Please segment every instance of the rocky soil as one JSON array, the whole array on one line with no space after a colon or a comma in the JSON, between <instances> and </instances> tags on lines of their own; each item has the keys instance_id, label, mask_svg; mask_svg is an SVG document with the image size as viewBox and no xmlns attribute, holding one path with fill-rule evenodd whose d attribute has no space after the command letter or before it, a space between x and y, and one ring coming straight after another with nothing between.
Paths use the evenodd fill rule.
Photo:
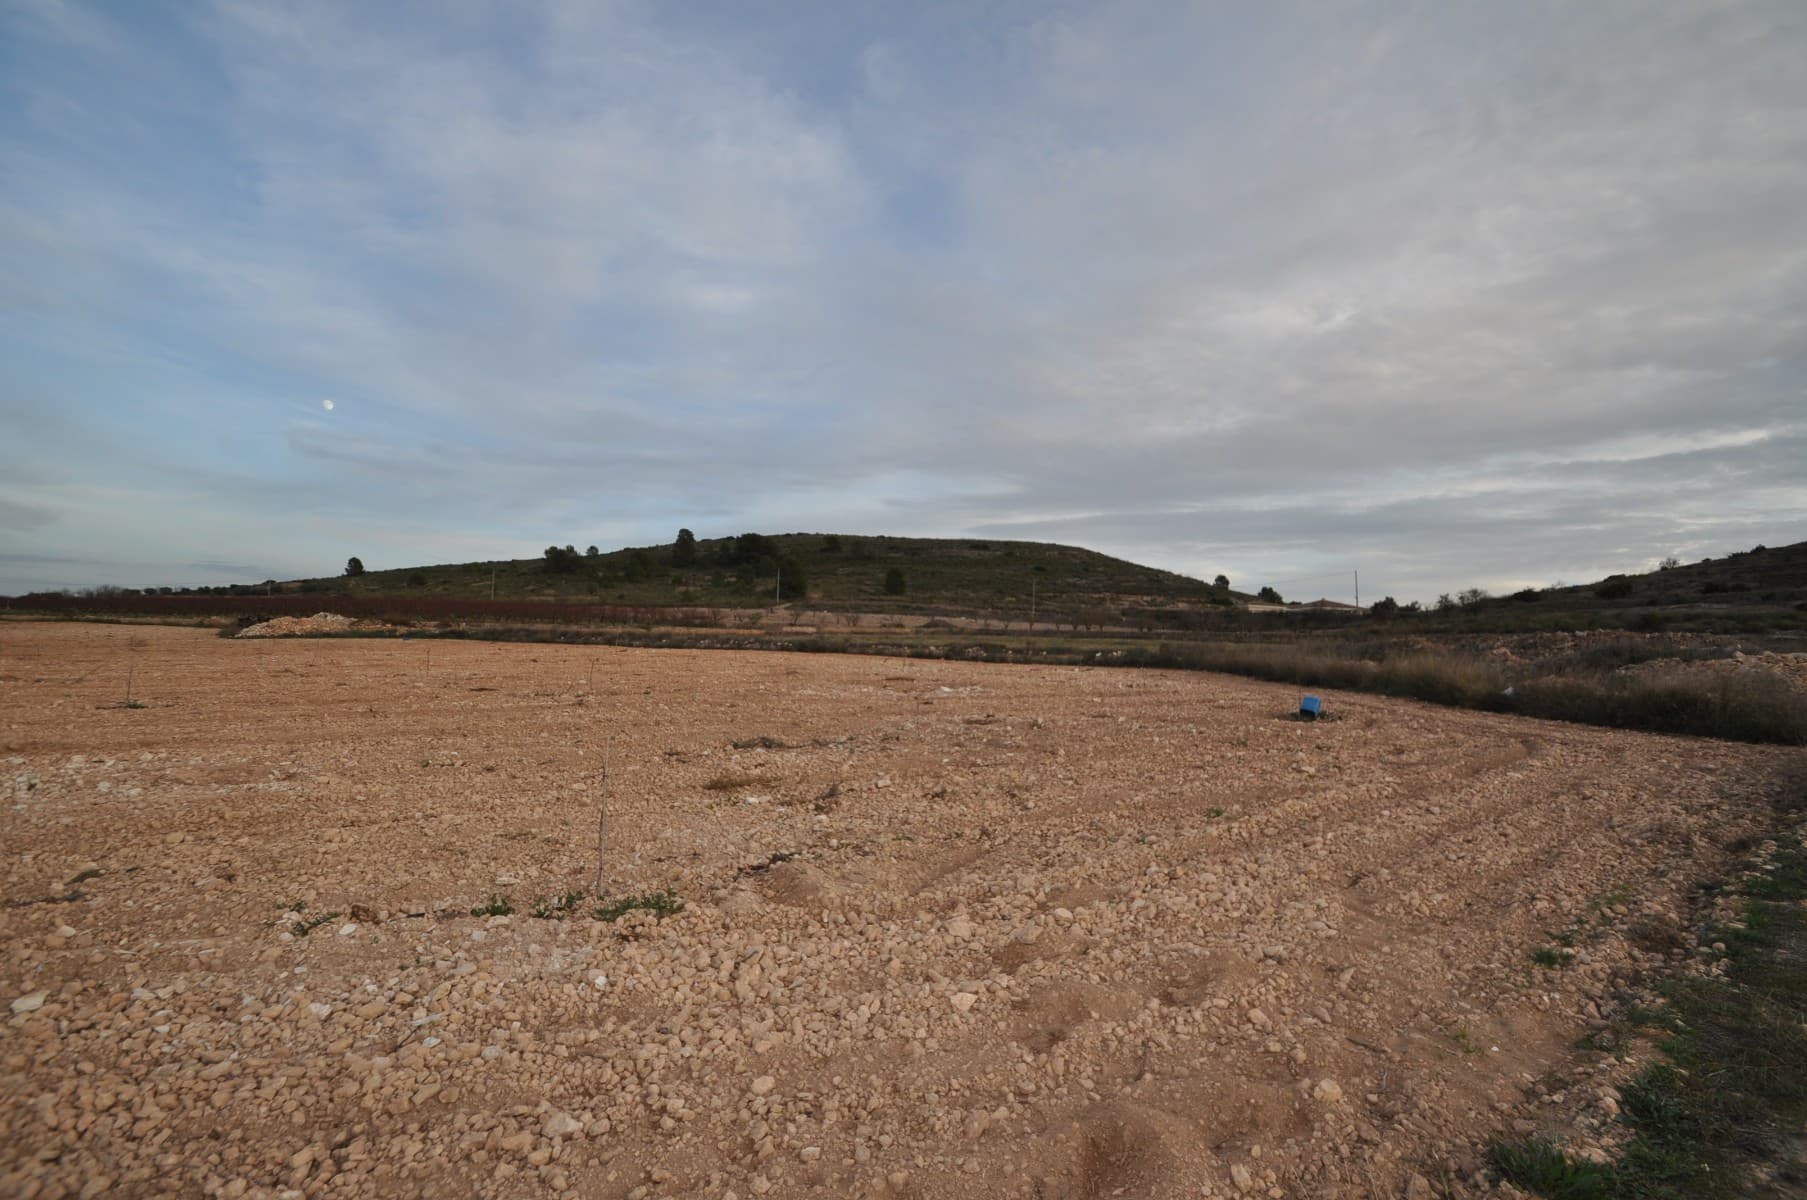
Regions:
<instances>
[{"instance_id":1,"label":"rocky soil","mask_svg":"<svg viewBox=\"0 0 1807 1200\"><path fill-rule=\"evenodd\" d=\"M1 932L0 1195L842 1197L1427 1196L1485 1191L1480 1149L1491 1135L1549 1127L1586 1151L1611 1145L1615 1083L1634 1064L1578 1047L1646 973L1697 953L1684 921L1690 882L1724 869L1733 843L1761 829L1789 752L1549 724L1353 695L1330 697L1335 721L1293 722L1294 689L1206 674L742 653L379 640L229 640L193 629L0 623ZM603 765L607 766L609 900L673 892L683 911L594 920L593 880Z\"/></svg>"}]
</instances>

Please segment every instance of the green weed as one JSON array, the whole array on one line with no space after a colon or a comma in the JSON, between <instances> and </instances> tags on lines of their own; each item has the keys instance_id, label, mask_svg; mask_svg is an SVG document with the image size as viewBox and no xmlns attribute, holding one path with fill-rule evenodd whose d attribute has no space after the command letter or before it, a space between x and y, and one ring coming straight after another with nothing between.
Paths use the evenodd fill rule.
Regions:
<instances>
[{"instance_id":1,"label":"green weed","mask_svg":"<svg viewBox=\"0 0 1807 1200\"><path fill-rule=\"evenodd\" d=\"M533 918L544 920L563 920L585 899L586 893L579 891L568 891L559 896L537 899L529 913Z\"/></svg>"},{"instance_id":2,"label":"green weed","mask_svg":"<svg viewBox=\"0 0 1807 1200\"><path fill-rule=\"evenodd\" d=\"M471 915L481 917L505 916L510 915L515 911L509 897L503 894L492 893L488 900L472 908Z\"/></svg>"},{"instance_id":3,"label":"green weed","mask_svg":"<svg viewBox=\"0 0 1807 1200\"><path fill-rule=\"evenodd\" d=\"M340 915L335 912L329 912L300 920L291 923L290 932L297 937L306 937L315 929L336 919Z\"/></svg>"},{"instance_id":4,"label":"green weed","mask_svg":"<svg viewBox=\"0 0 1807 1200\"><path fill-rule=\"evenodd\" d=\"M593 910L592 915L595 920L612 922L632 911L648 911L662 918L683 911L684 903L670 887L658 891L626 896L614 901L602 904Z\"/></svg>"}]
</instances>

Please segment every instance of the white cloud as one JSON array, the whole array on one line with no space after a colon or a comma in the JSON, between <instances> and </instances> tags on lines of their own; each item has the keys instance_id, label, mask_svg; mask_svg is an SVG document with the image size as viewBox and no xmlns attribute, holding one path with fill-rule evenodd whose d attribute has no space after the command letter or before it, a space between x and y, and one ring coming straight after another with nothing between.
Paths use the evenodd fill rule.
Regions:
<instances>
[{"instance_id":1,"label":"white cloud","mask_svg":"<svg viewBox=\"0 0 1807 1200\"><path fill-rule=\"evenodd\" d=\"M207 395L281 447L280 499L368 540L351 513L379 509L412 535L437 519L583 544L602 526L647 539L706 515L727 530L798 527L1066 536L1196 573L1300 575L1342 558L1385 563L1402 595L1632 563L1701 542L1781 541L1801 520L1800 400L1807 376L1807 78L1807 17L1790 3L1402 8L1394 3L1233 9L1075 4L945 22L929 11L737 24L636 3L431 6L217 4L168 43L137 40L125 72L99 10L45 1L25 8L27 34L68 57L23 74L0 143L25 183L0 211L0 245L20 264L0 298L41 325L33 347L65 364L119 360L172 394L205 378ZM124 438L79 460L99 474L127 454L135 481L172 465L231 505L246 473L165 440ZM76 369L48 367L0 403L61 406L91 424L120 424ZM345 401L331 423L295 422L297 398L328 393ZM196 541L184 561L236 557Z\"/></svg>"}]
</instances>

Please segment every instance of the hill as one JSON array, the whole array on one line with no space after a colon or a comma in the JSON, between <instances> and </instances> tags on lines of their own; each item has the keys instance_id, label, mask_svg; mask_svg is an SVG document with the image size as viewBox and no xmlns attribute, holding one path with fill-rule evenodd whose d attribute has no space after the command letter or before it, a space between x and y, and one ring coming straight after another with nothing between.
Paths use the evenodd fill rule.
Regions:
<instances>
[{"instance_id":1,"label":"hill","mask_svg":"<svg viewBox=\"0 0 1807 1200\"><path fill-rule=\"evenodd\" d=\"M278 591L510 600L576 601L613 604L748 607L768 605L780 594L794 602L799 577L806 583L806 603L813 607L947 613L1017 613L1185 606L1228 606L1249 598L1242 593L1216 589L1202 581L1073 546L1038 542L792 533L695 540L688 554L674 543L594 552L555 547L539 558L370 570L361 575L299 580L277 585Z\"/></svg>"},{"instance_id":2,"label":"hill","mask_svg":"<svg viewBox=\"0 0 1807 1200\"><path fill-rule=\"evenodd\" d=\"M1460 620L1470 627L1488 629L1581 628L1606 626L1651 629L1676 628L1799 628L1807 624L1807 541L1774 548L1763 547L1690 564L1675 563L1641 574L1616 574L1589 584L1530 589L1426 614L1427 623L1442 617Z\"/></svg>"}]
</instances>

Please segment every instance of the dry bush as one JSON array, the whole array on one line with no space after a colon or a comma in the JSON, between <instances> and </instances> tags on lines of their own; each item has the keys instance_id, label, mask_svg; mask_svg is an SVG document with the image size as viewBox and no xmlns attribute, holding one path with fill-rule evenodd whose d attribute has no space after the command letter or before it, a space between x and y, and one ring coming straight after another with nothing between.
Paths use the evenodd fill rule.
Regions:
<instances>
[{"instance_id":1,"label":"dry bush","mask_svg":"<svg viewBox=\"0 0 1807 1200\"><path fill-rule=\"evenodd\" d=\"M1530 681L1521 688L1517 711L1558 719L1669 733L1689 734L1760 743L1807 744L1807 702L1784 680L1770 673L1705 674L1680 670L1632 677L1611 674L1562 676Z\"/></svg>"}]
</instances>

